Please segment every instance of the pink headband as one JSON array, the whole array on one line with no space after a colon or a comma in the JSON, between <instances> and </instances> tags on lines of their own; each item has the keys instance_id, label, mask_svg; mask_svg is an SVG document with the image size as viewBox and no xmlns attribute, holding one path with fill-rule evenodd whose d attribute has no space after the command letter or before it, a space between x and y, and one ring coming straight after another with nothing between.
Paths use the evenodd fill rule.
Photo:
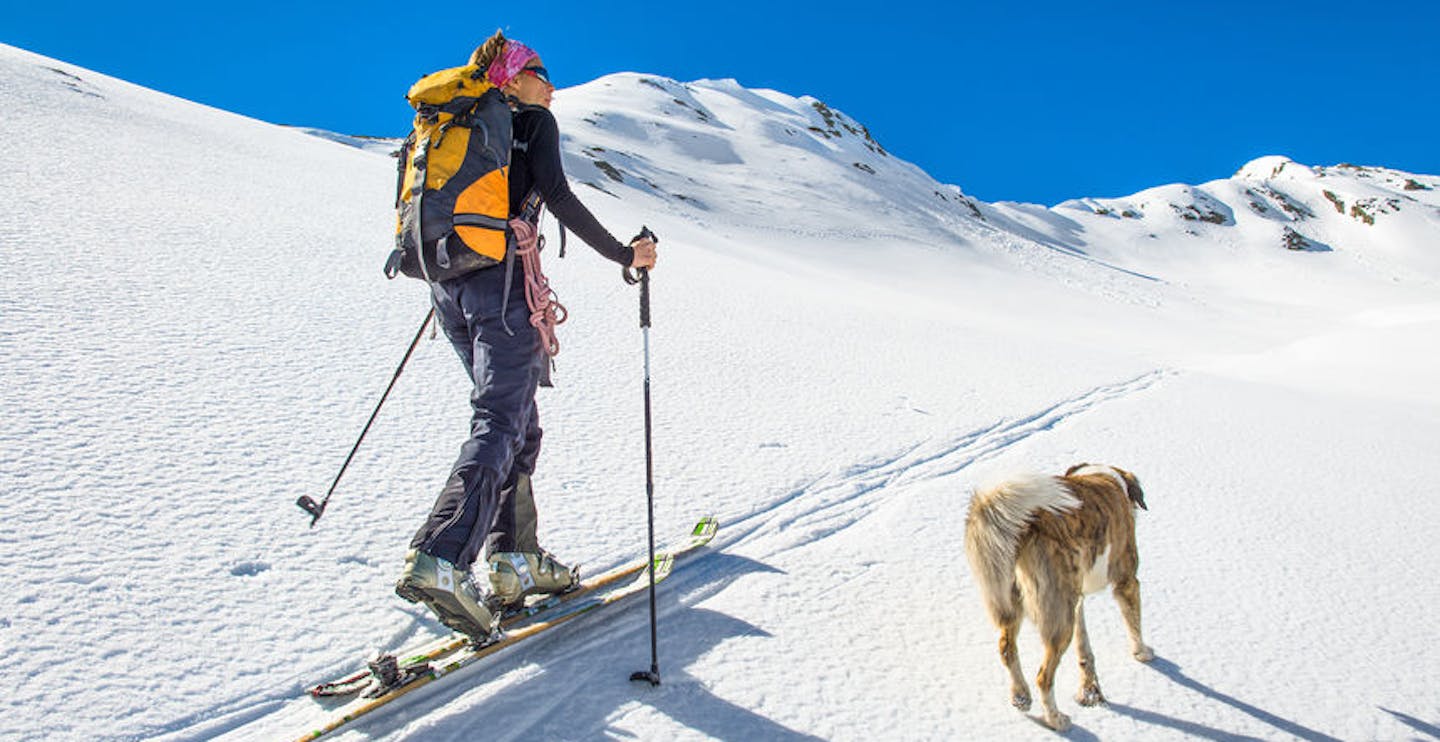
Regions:
<instances>
[{"instance_id":1,"label":"pink headband","mask_svg":"<svg viewBox=\"0 0 1440 742\"><path fill-rule=\"evenodd\" d=\"M505 43L503 50L489 65L486 74L491 83L498 87L502 87L514 78L529 61L538 57L536 53L524 44L514 40L510 40Z\"/></svg>"}]
</instances>

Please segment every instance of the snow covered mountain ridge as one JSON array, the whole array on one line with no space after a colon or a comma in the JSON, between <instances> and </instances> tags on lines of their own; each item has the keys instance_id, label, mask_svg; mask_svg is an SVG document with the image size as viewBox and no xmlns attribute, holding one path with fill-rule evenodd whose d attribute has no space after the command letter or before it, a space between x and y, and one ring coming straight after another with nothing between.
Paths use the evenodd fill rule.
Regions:
<instances>
[{"instance_id":1,"label":"snow covered mountain ridge","mask_svg":"<svg viewBox=\"0 0 1440 742\"><path fill-rule=\"evenodd\" d=\"M1400 274L1416 269L1431 280L1440 279L1440 252L1428 247L1440 233L1440 177L1371 166L1307 166L1278 155L1261 157L1243 166L1232 177L1198 185L1168 184L1120 198L1080 198L1049 207L1013 202L987 203L966 195L960 186L938 183L919 167L890 155L867 127L817 99L743 87L733 80L703 80L685 83L651 75L620 73L557 92L554 110L560 120L567 173L581 190L639 204L661 200L665 208L711 228L741 228L761 224L821 237L894 236L938 245L971 246L1002 236L1112 261L1149 265L1150 243L1178 235L1198 248L1243 245L1252 250L1345 251L1396 258ZM375 140L349 141L375 149Z\"/></svg>"},{"instance_id":2,"label":"snow covered mountain ridge","mask_svg":"<svg viewBox=\"0 0 1440 742\"><path fill-rule=\"evenodd\" d=\"M625 72L559 92L554 107L562 126L568 174L583 186L641 207L652 200L708 229L736 235L756 235L757 228L832 242L822 259L866 263L875 241L908 242L1005 270L1036 272L1070 284L1078 262L1170 281L1177 261L1196 268L1182 282L1192 290L1264 301L1275 298L1277 276L1304 292L1290 253L1328 254L1321 264L1300 266L1299 273L1352 272L1381 281L1398 280L1440 287L1440 177L1365 166L1310 167L1281 156L1262 157L1243 166L1234 176L1197 185L1166 184L1125 197L1076 199L1050 207L1010 202L987 203L966 195L960 186L939 183L917 166L890 155L865 126L817 99L743 88L733 80L682 82ZM1103 269L1078 280L1085 290L1138 296L1145 289L1115 288Z\"/></svg>"}]
</instances>

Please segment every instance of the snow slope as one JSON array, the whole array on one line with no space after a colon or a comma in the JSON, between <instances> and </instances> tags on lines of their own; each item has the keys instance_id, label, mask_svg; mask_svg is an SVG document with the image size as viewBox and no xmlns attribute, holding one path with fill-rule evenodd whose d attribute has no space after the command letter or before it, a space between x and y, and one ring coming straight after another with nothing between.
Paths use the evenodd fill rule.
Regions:
<instances>
[{"instance_id":1,"label":"snow slope","mask_svg":"<svg viewBox=\"0 0 1440 742\"><path fill-rule=\"evenodd\" d=\"M662 236L652 338L658 532L672 534L706 511L725 523L715 547L665 582L660 601L662 687L638 688L624 677L648 661L647 615L640 603L481 665L350 732L348 738L1046 739L1051 733L1007 705L1004 675L961 554L960 529L970 488L1002 471L1054 471L1081 460L1116 463L1139 474L1151 509L1139 519L1147 639L1160 656L1148 666L1130 660L1113 600L1093 596L1087 612L1108 708L1076 707L1074 660L1063 663L1057 690L1077 738L1403 739L1440 736L1434 530L1440 430L1440 311L1436 177L1389 170L1260 160L1224 181L1058 205L984 204L890 156L864 127L818 101L716 81L686 83L622 73L556 94L568 170L579 195L623 238L647 224ZM0 134L12 146L0 169L11 195L0 208L0 517L0 644L9 670L0 708L0 738L280 739L310 726L325 710L298 696L304 684L352 668L365 653L440 634L438 623L390 593L407 541L431 503L466 427L466 387L445 342L423 342L316 530L292 501L323 494L426 310L423 286L381 278L392 222L393 159L184 101L0 45ZM634 557L645 546L640 347L633 290L581 244L547 267L572 318L562 329L556 388L540 396L547 439L537 483L546 546L597 571ZM1033 672L1040 647L1027 628L1020 658ZM1287 250L1286 227L1309 244Z\"/></svg>"}]
</instances>

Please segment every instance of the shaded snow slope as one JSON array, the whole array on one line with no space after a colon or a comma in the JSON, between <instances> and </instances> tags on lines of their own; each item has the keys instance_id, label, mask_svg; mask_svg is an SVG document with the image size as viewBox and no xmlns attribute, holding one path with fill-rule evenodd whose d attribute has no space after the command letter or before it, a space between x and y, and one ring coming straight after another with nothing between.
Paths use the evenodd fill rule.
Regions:
<instances>
[{"instance_id":1,"label":"shaded snow slope","mask_svg":"<svg viewBox=\"0 0 1440 742\"><path fill-rule=\"evenodd\" d=\"M397 151L402 142L401 139L382 137L348 135L324 130L305 127L292 127L298 131L339 143L344 144L370 152L389 155Z\"/></svg>"},{"instance_id":2,"label":"shaded snow slope","mask_svg":"<svg viewBox=\"0 0 1440 742\"><path fill-rule=\"evenodd\" d=\"M710 553L684 564L660 591L662 687L638 688L624 678L648 661L647 613L641 602L498 657L355 728L348 739L1053 738L1009 704L994 641L960 554L961 522L971 486L1000 470L1056 471L1082 460L1116 463L1140 474L1151 510L1139 518L1147 638L1160 657L1147 667L1129 659L1117 610L1107 595L1090 598L1089 621L1108 708L1077 708L1075 660L1063 662L1057 692L1079 738L1406 738L1436 734L1440 651L1432 647L1435 500L1424 493L1440 474L1432 449L1440 427L1435 177L1371 168L1310 168L1272 157L1226 180L1054 207L980 203L888 154L865 127L817 101L720 81L681 82L620 73L556 94L568 169L577 192L622 239L647 224L662 236L651 337L658 533L676 533L705 511L725 523ZM304 684L353 669L362 656L443 633L436 621L390 592L409 538L432 502L468 423L464 378L444 340L422 342L317 529L292 502L324 493L426 311L424 287L380 276L392 232L393 159L170 97L0 45L0 134L12 147L0 170L12 192L0 207L0 457L0 640L10 685L0 702L0 738L285 739L313 726L326 710L299 695ZM588 249L572 242L571 256L546 267L572 317L561 329L556 388L539 396L546 441L536 481L543 544L597 572L644 550L643 369L634 290ZM1027 627L1020 658L1033 672L1041 650ZM1277 245L1287 227L1326 249Z\"/></svg>"}]
</instances>

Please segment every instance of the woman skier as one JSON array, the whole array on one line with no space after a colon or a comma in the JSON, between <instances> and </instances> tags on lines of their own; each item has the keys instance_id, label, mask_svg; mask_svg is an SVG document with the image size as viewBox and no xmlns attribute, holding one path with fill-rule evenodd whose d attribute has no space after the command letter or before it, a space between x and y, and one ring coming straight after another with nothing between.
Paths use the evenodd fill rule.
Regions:
<instances>
[{"instance_id":1,"label":"woman skier","mask_svg":"<svg viewBox=\"0 0 1440 742\"><path fill-rule=\"evenodd\" d=\"M492 634L501 607L518 604L528 594L562 592L575 584L578 575L539 546L536 535L536 510L531 483L542 436L535 400L536 386L548 384L550 340L531 324L522 266L496 265L430 285L436 316L473 380L471 432L427 520L413 538L395 592L408 601L425 603L446 626L482 641ZM473 52L470 63L485 68L487 79L507 96L513 110L513 148L509 172L509 216L537 220L540 201L570 230L603 256L625 267L652 269L657 259L654 241L639 237L627 246L617 241L570 190L563 171L557 122L549 109L554 88L539 56L532 49L498 32ZM491 597L483 597L470 577L480 554L485 553Z\"/></svg>"}]
</instances>

